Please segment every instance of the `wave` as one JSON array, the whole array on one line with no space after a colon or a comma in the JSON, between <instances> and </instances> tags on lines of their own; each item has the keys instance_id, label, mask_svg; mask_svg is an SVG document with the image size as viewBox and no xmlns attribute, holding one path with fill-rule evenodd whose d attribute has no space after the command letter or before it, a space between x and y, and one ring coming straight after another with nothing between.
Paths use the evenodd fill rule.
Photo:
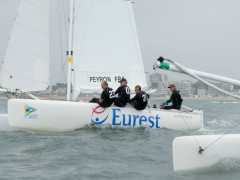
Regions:
<instances>
[{"instance_id":1,"label":"wave","mask_svg":"<svg viewBox=\"0 0 240 180\"><path fill-rule=\"evenodd\" d=\"M239 173L240 165L240 159L237 157L233 158L227 158L218 162L218 163L213 165L209 167L197 169L196 170L182 171L177 171L176 174L183 176L188 176L195 175L202 176L200 175L216 174L221 175L225 174L225 175L229 173L229 174L234 172Z\"/></svg>"},{"instance_id":2,"label":"wave","mask_svg":"<svg viewBox=\"0 0 240 180\"><path fill-rule=\"evenodd\" d=\"M230 101L212 101L212 103L217 104L240 104L240 102Z\"/></svg>"},{"instance_id":3,"label":"wave","mask_svg":"<svg viewBox=\"0 0 240 180\"><path fill-rule=\"evenodd\" d=\"M8 115L6 114L0 114L0 131L11 131L12 129L9 125L8 119Z\"/></svg>"}]
</instances>

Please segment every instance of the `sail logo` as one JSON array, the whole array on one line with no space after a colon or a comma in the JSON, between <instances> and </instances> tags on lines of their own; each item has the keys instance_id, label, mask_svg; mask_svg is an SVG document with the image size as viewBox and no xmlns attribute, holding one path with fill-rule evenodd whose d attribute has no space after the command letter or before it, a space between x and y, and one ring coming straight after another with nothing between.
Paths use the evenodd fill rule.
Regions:
<instances>
[{"instance_id":1,"label":"sail logo","mask_svg":"<svg viewBox=\"0 0 240 180\"><path fill-rule=\"evenodd\" d=\"M29 106L26 104L25 103L24 110L24 115L25 119L29 118L30 119L37 119L37 116L39 116L35 113L37 109Z\"/></svg>"},{"instance_id":2,"label":"sail logo","mask_svg":"<svg viewBox=\"0 0 240 180\"><path fill-rule=\"evenodd\" d=\"M107 109L103 109L101 106L97 106L97 107L93 109L92 113L91 120L94 124L102 124L108 119L109 113L106 113L105 110ZM102 117L103 116L100 121L99 115L100 116ZM101 110L102 109L104 110Z\"/></svg>"}]
</instances>

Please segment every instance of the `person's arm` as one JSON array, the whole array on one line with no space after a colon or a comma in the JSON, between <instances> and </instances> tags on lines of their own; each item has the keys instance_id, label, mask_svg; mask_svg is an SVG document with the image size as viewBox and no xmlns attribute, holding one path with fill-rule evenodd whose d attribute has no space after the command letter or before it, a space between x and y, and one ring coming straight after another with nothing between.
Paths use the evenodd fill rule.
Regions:
<instances>
[{"instance_id":1,"label":"person's arm","mask_svg":"<svg viewBox=\"0 0 240 180\"><path fill-rule=\"evenodd\" d=\"M169 100L168 100L164 102L168 102L166 104L170 103L171 102L172 102L174 94L173 92Z\"/></svg>"},{"instance_id":2,"label":"person's arm","mask_svg":"<svg viewBox=\"0 0 240 180\"><path fill-rule=\"evenodd\" d=\"M169 100L165 101L161 104L166 105L171 102L172 102L172 95L171 98Z\"/></svg>"},{"instance_id":3,"label":"person's arm","mask_svg":"<svg viewBox=\"0 0 240 180\"><path fill-rule=\"evenodd\" d=\"M168 101L165 101L161 104L166 105L168 104Z\"/></svg>"},{"instance_id":4,"label":"person's arm","mask_svg":"<svg viewBox=\"0 0 240 180\"><path fill-rule=\"evenodd\" d=\"M120 93L120 88L122 87L120 87L115 91L115 95Z\"/></svg>"},{"instance_id":5,"label":"person's arm","mask_svg":"<svg viewBox=\"0 0 240 180\"><path fill-rule=\"evenodd\" d=\"M137 95L135 95L132 99L131 98L129 102L132 102L136 100L137 99Z\"/></svg>"},{"instance_id":6,"label":"person's arm","mask_svg":"<svg viewBox=\"0 0 240 180\"><path fill-rule=\"evenodd\" d=\"M106 91L104 90L101 95L101 98L99 98L99 103L101 103L105 100L103 99L106 99Z\"/></svg>"},{"instance_id":7,"label":"person's arm","mask_svg":"<svg viewBox=\"0 0 240 180\"><path fill-rule=\"evenodd\" d=\"M160 107L164 106L162 105L166 105L171 102L172 102L172 100L173 94L172 94L169 100L165 101L159 105L161 106Z\"/></svg>"}]
</instances>

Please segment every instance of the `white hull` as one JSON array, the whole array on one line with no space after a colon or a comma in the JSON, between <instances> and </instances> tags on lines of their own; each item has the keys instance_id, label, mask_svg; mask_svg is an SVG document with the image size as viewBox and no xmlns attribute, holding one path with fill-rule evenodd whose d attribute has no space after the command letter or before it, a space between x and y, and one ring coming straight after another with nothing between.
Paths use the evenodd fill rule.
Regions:
<instances>
[{"instance_id":1,"label":"white hull","mask_svg":"<svg viewBox=\"0 0 240 180\"><path fill-rule=\"evenodd\" d=\"M240 158L240 134L235 134L233 135L225 135L219 140L200 154L198 151L199 147L195 140L194 140L193 136L183 137L177 137L173 142L173 157L174 171L176 172L197 171L206 170L211 167L213 167L220 163L228 160ZM201 147L202 147L203 149L223 135L205 135L201 136L195 136Z\"/></svg>"},{"instance_id":2,"label":"white hull","mask_svg":"<svg viewBox=\"0 0 240 180\"><path fill-rule=\"evenodd\" d=\"M164 128L178 130L197 130L201 128L203 120L203 115L202 111L184 112L173 110L147 109L142 111L138 111L131 107L127 107L121 108L113 106L109 108L104 109L93 103L77 102L49 101L39 100L12 99L8 101L8 109L9 123L11 127L40 131L56 132L71 131L85 126L89 124L99 124L123 127L139 127L141 126L153 128ZM26 114L25 108L29 108L32 112L27 115Z\"/></svg>"}]
</instances>

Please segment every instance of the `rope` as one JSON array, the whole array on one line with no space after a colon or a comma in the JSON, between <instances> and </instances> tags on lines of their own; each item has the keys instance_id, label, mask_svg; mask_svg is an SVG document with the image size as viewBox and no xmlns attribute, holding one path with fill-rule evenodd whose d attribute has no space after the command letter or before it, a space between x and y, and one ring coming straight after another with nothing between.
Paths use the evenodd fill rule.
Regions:
<instances>
[{"instance_id":1,"label":"rope","mask_svg":"<svg viewBox=\"0 0 240 180\"><path fill-rule=\"evenodd\" d=\"M161 79L161 78L157 72L155 68L154 70L158 77L160 81L165 89L165 90L168 94L169 97L171 97L171 96L168 90L165 85Z\"/></svg>"},{"instance_id":2,"label":"rope","mask_svg":"<svg viewBox=\"0 0 240 180\"><path fill-rule=\"evenodd\" d=\"M66 101L71 102L79 102L77 101L70 100L62 99L55 98L48 96L40 95L32 93L22 92L26 94L31 94L35 96L49 99L54 100Z\"/></svg>"},{"instance_id":3,"label":"rope","mask_svg":"<svg viewBox=\"0 0 240 180\"><path fill-rule=\"evenodd\" d=\"M199 147L199 153L202 149L199 142L198 141L195 134L191 133L196 143ZM184 122L189 130L190 132L191 130L191 129L187 123L184 117L179 110L179 113ZM162 81L160 77L155 68L153 68L157 75L159 79L162 83L166 91L166 87ZM169 98L170 96L170 95L169 91L167 91L168 93ZM190 109L189 107L188 109Z\"/></svg>"},{"instance_id":4,"label":"rope","mask_svg":"<svg viewBox=\"0 0 240 180\"><path fill-rule=\"evenodd\" d=\"M230 132L234 129L240 125L240 122L238 123L230 129L227 131L221 136L215 140L207 146L206 147L202 149L204 151L213 145L221 139Z\"/></svg>"},{"instance_id":5,"label":"rope","mask_svg":"<svg viewBox=\"0 0 240 180\"><path fill-rule=\"evenodd\" d=\"M19 96L20 98L23 97L24 94L28 96L25 96L26 97L29 99L30 98L32 98L28 95L30 95L43 98L54 100L64 101L73 102L80 102L78 101L68 100L64 99L60 99L48 96L40 95L32 93L25 92L21 91L18 89L13 89L13 91L10 91L6 89L7 92L3 93L8 97L6 98L10 99L10 95L15 95L16 98L18 98L17 92L18 94L20 91L20 96Z\"/></svg>"},{"instance_id":6,"label":"rope","mask_svg":"<svg viewBox=\"0 0 240 180\"><path fill-rule=\"evenodd\" d=\"M164 59L174 64L175 65L181 70L187 74L193 77L209 86L216 90L220 91L221 92L229 95L238 99L239 99L239 96L232 95L232 94L220 89L208 82L204 80L198 76L194 74L189 72L186 68L180 65L169 59ZM200 154L210 147L216 143L220 140L226 135L234 129L240 125L240 122L238 123L230 129L227 131L221 136L215 140L207 146L204 148L202 148L199 144L198 142L199 147L199 151L198 151ZM195 138L194 136L195 140L197 140L196 137Z\"/></svg>"}]
</instances>

